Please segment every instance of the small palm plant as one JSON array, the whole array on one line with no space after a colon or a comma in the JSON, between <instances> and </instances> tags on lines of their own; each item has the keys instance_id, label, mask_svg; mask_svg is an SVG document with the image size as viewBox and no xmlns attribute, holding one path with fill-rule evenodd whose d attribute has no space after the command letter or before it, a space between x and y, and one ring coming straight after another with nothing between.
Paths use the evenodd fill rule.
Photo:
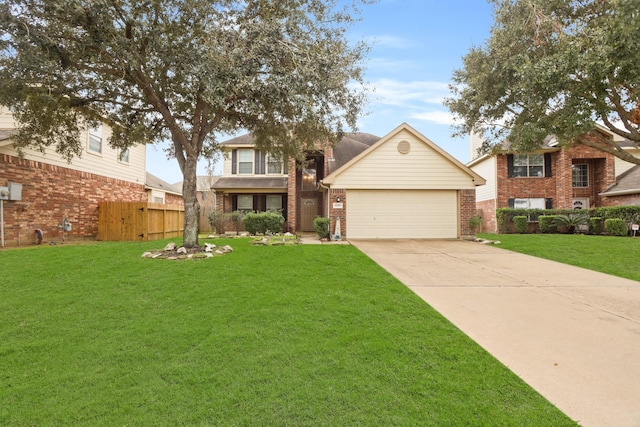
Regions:
<instances>
[{"instance_id":1,"label":"small palm plant","mask_svg":"<svg viewBox=\"0 0 640 427\"><path fill-rule=\"evenodd\" d=\"M576 213L572 213L565 215L558 215L552 220L552 224L559 230L565 230L565 233L572 234L584 228L586 226L588 230L589 216L586 212L578 211Z\"/></svg>"}]
</instances>

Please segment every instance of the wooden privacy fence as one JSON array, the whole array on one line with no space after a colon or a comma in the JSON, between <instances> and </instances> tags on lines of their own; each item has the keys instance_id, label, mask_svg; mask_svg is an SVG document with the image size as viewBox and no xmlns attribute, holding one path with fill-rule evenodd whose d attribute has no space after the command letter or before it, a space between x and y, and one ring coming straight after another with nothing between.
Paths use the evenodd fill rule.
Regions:
<instances>
[{"instance_id":1,"label":"wooden privacy fence","mask_svg":"<svg viewBox=\"0 0 640 427\"><path fill-rule=\"evenodd\" d=\"M184 223L184 207L180 205L170 205L141 202L98 202L99 213L98 234L97 239L107 241L146 241L183 236Z\"/></svg>"}]
</instances>

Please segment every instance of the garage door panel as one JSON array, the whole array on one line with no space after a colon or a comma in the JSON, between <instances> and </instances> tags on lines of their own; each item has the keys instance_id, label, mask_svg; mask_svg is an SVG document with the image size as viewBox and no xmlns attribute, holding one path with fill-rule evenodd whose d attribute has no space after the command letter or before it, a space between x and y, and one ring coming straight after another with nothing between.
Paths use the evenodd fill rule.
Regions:
<instances>
[{"instance_id":1,"label":"garage door panel","mask_svg":"<svg viewBox=\"0 0 640 427\"><path fill-rule=\"evenodd\" d=\"M457 238L457 196L455 191L415 190L347 190L347 238Z\"/></svg>"}]
</instances>

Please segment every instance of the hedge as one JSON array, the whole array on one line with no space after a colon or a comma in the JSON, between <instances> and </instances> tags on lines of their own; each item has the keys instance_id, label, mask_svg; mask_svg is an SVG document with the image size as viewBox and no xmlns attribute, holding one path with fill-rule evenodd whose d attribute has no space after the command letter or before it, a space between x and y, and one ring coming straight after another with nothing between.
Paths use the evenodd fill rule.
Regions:
<instances>
[{"instance_id":1,"label":"hedge","mask_svg":"<svg viewBox=\"0 0 640 427\"><path fill-rule=\"evenodd\" d=\"M514 222L514 217L519 216L526 216L529 222L539 221L540 232L543 232L543 225L540 221L540 217L575 214L575 210L571 209L526 209L500 208L496 210L496 217L499 233L512 233L517 232ZM627 224L640 224L640 205L628 206L601 207L584 210L588 215L591 218L601 218L600 223L607 219L619 219L623 221ZM596 223L592 223L590 218L590 231L595 234L599 234ZM548 221L544 218L542 222Z\"/></svg>"},{"instance_id":2,"label":"hedge","mask_svg":"<svg viewBox=\"0 0 640 427\"><path fill-rule=\"evenodd\" d=\"M242 219L243 224L246 231L253 235L257 234L278 233L282 231L282 227L285 221L284 217L279 213L270 211L258 213L252 212L246 213Z\"/></svg>"},{"instance_id":3,"label":"hedge","mask_svg":"<svg viewBox=\"0 0 640 427\"><path fill-rule=\"evenodd\" d=\"M609 218L604 221L606 231L609 235L616 236L627 236L628 232L628 227L627 223L623 220L618 218Z\"/></svg>"}]
</instances>

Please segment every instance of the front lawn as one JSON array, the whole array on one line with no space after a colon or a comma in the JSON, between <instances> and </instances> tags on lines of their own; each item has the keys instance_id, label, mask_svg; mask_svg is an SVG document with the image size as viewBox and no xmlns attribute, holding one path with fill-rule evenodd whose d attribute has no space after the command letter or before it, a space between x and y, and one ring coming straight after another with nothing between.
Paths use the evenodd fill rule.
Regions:
<instances>
[{"instance_id":1,"label":"front lawn","mask_svg":"<svg viewBox=\"0 0 640 427\"><path fill-rule=\"evenodd\" d=\"M346 245L252 246L249 239L231 239L214 242L233 246L234 253L205 260L172 261L140 258L144 251L163 247L168 241L145 243L105 243L30 248L0 251L3 279L0 286L0 425L13 426L37 425L146 426L152 425L307 426L511 425L515 426L576 425L558 410L405 287L353 247Z\"/></svg>"},{"instance_id":2,"label":"front lawn","mask_svg":"<svg viewBox=\"0 0 640 427\"><path fill-rule=\"evenodd\" d=\"M500 241L499 247L510 250L609 274L640 281L640 269L637 262L637 255L640 251L640 238L569 234L479 234L481 238Z\"/></svg>"}]
</instances>

